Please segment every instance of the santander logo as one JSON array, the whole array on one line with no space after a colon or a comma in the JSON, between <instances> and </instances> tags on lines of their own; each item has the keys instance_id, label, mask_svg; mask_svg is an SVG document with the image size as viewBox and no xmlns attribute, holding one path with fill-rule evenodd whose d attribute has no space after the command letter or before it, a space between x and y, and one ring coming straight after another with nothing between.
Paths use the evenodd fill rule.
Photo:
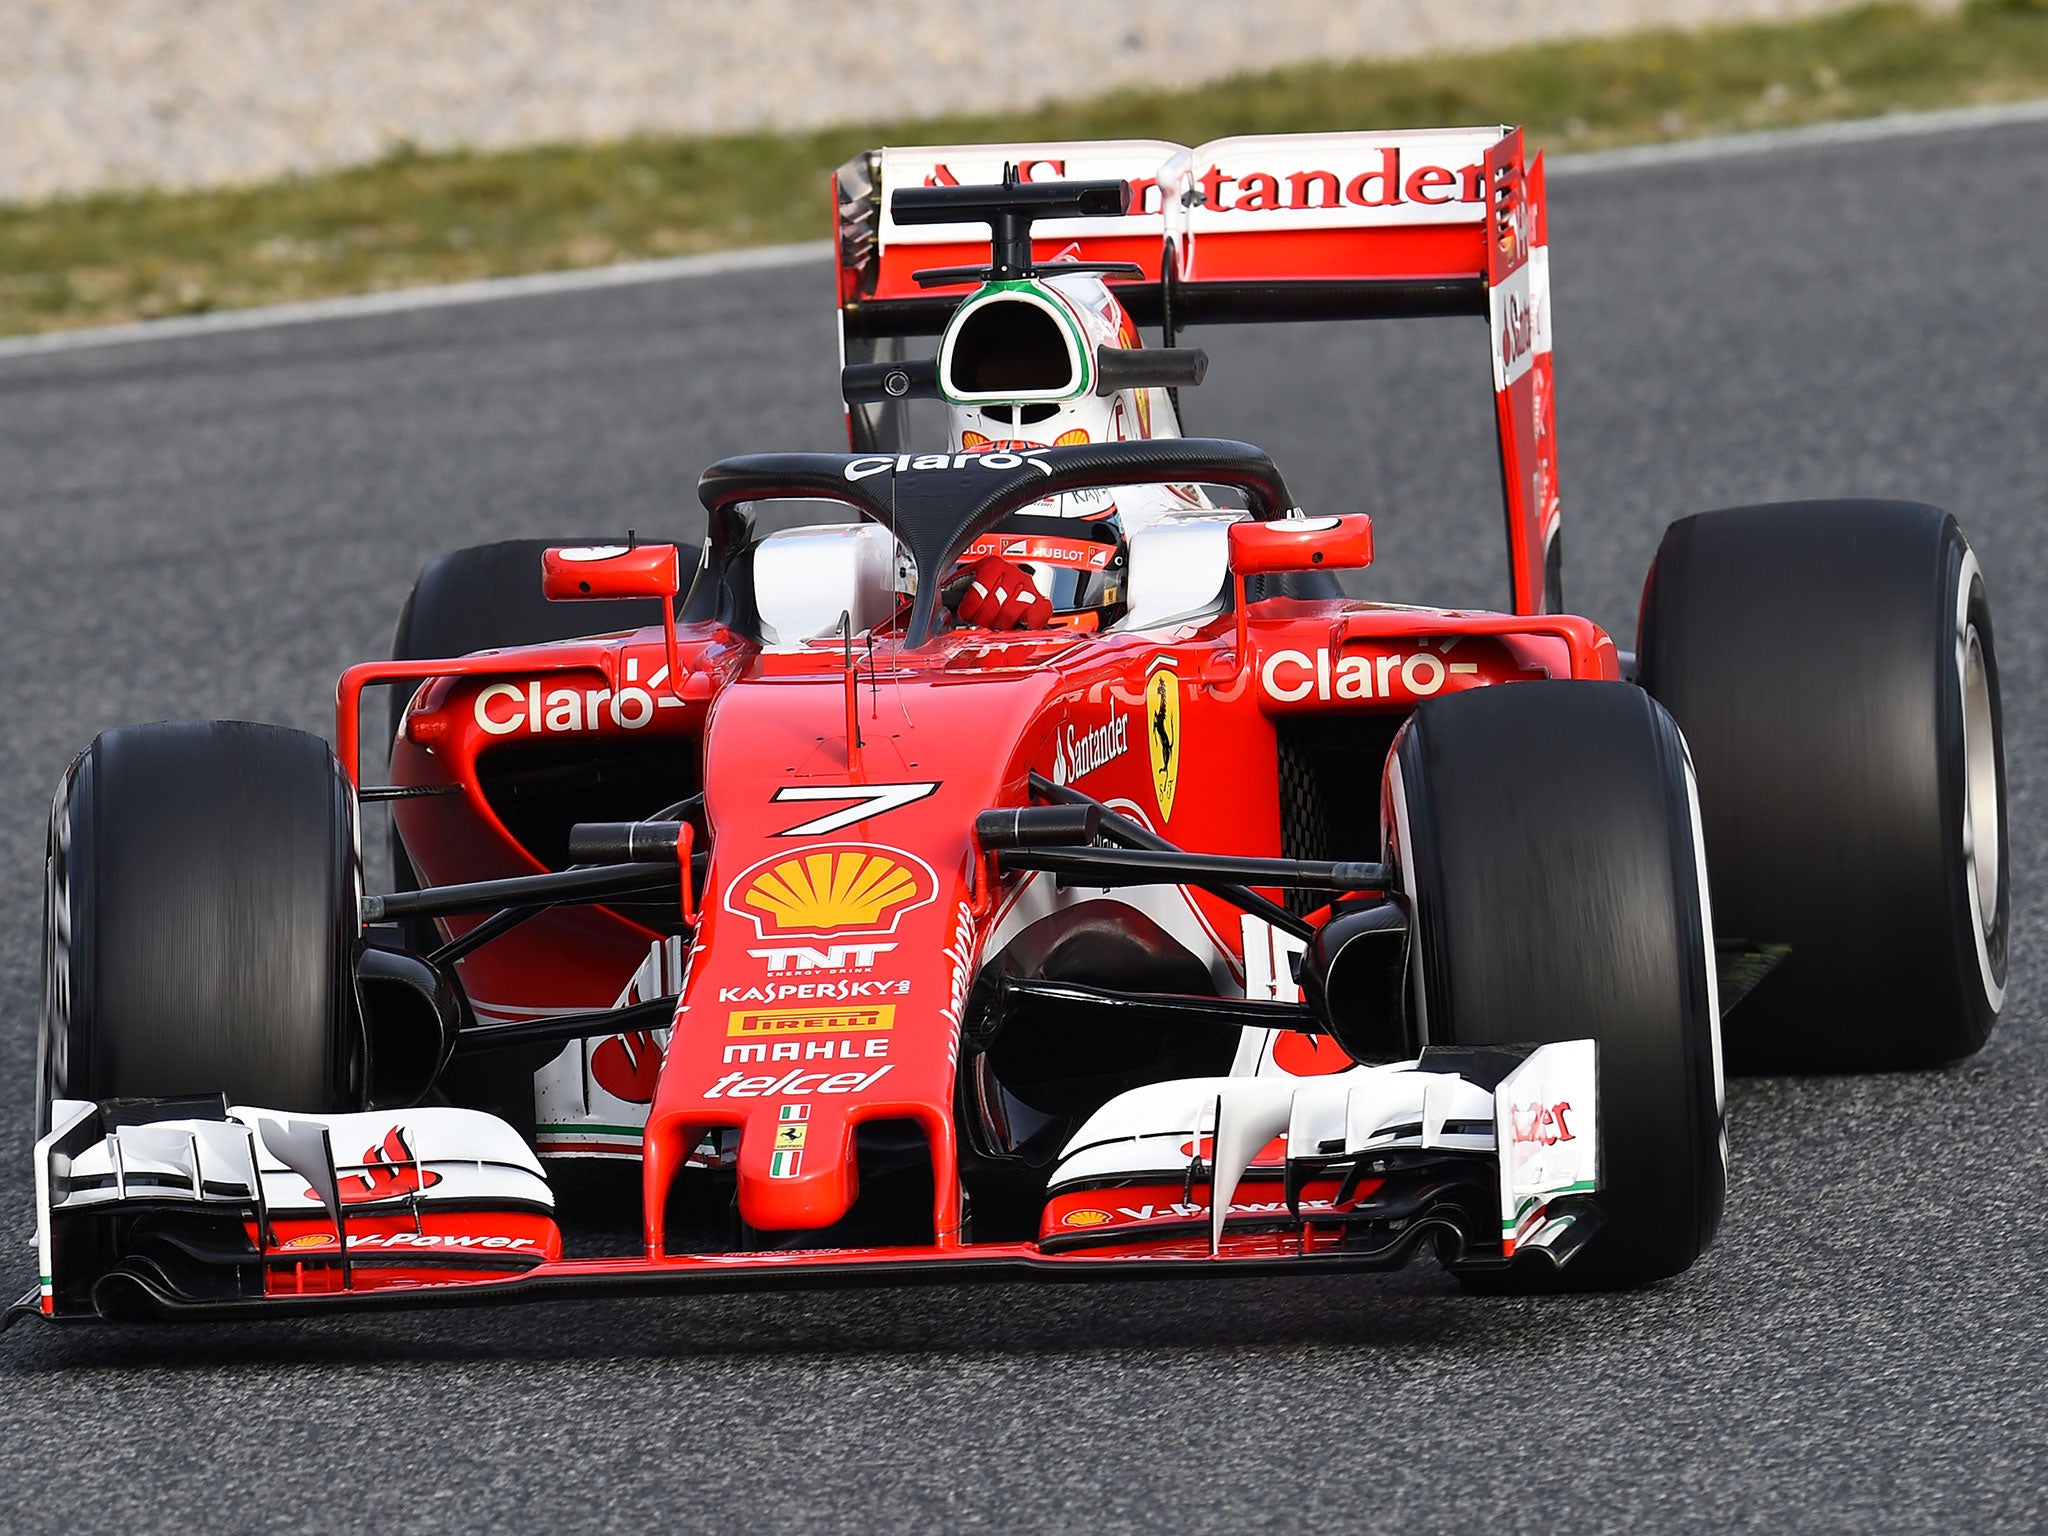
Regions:
<instances>
[{"instance_id":1,"label":"santander logo","mask_svg":"<svg viewBox=\"0 0 2048 1536\"><path fill-rule=\"evenodd\" d=\"M1498 129L1475 128L1384 133L1242 136L1179 151L1154 141L1043 147L1042 152L961 149L934 159L903 151L885 151L884 185L956 186L998 182L1005 163L1014 164L1023 183L1116 178L1131 190L1124 218L1092 218L1075 224L1074 235L1122 233L1136 222L1184 224L1190 231L1456 222L1477 222L1485 216L1485 159L1501 137ZM934 226L897 227L884 209L885 241L917 244L960 237Z\"/></svg>"},{"instance_id":2,"label":"santander logo","mask_svg":"<svg viewBox=\"0 0 2048 1536\"><path fill-rule=\"evenodd\" d=\"M1478 204L1482 196L1482 166L1477 162L1454 169L1441 164L1405 163L1401 146L1389 145L1369 156L1356 170L1308 169L1285 171L1254 169L1233 175L1219 163L1208 165L1193 184L1200 189L1201 205L1216 212L1268 212L1342 208L1392 208L1405 202L1433 207L1459 202Z\"/></svg>"},{"instance_id":3,"label":"santander logo","mask_svg":"<svg viewBox=\"0 0 2048 1536\"><path fill-rule=\"evenodd\" d=\"M1193 206L1218 213L1332 210L1345 208L1384 209L1406 204L1437 208L1454 203L1481 204L1483 171L1478 161L1456 166L1422 161L1394 143L1369 152L1363 160L1345 164L1353 156L1333 156L1328 166L1294 169L1257 167L1241 160L1233 170L1221 161L1209 163L1190 181L1189 200ZM1128 217L1158 216L1163 208L1159 177L1126 177L1131 196ZM1067 180L1066 160L1054 158L1022 161L1018 167L1023 182ZM958 186L962 179L941 162L922 178L924 186Z\"/></svg>"},{"instance_id":4,"label":"santander logo","mask_svg":"<svg viewBox=\"0 0 2048 1536\"><path fill-rule=\"evenodd\" d=\"M1128 748L1129 714L1112 714L1110 721L1091 729L1081 730L1069 722L1055 729L1055 752L1052 775L1055 784L1066 785L1091 773L1123 755Z\"/></svg>"}]
</instances>

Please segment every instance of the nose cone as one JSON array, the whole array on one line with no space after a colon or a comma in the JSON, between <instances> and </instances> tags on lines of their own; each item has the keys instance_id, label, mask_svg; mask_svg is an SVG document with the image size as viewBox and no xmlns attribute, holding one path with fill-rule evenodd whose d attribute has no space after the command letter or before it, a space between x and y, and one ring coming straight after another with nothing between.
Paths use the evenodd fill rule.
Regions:
<instances>
[{"instance_id":1,"label":"nose cone","mask_svg":"<svg viewBox=\"0 0 2048 1536\"><path fill-rule=\"evenodd\" d=\"M933 1239L957 1230L960 1219L953 1122L962 1012L979 953L974 816L1011 792L1038 740L1037 723L1056 677L1022 670L961 687L950 673L930 683L912 668L874 712L865 762L874 779L848 782L834 760L847 723L843 674L789 676L772 668L761 679L729 683L711 719L706 746L706 813L716 832L697 933L643 1146L648 1247L661 1251L670 1188L707 1132L738 1133L737 1198L741 1220L756 1232L815 1233L841 1222L859 1195L857 1128L910 1121L922 1135L933 1172Z\"/></svg>"},{"instance_id":2,"label":"nose cone","mask_svg":"<svg viewBox=\"0 0 2048 1536\"><path fill-rule=\"evenodd\" d=\"M749 1105L742 1120L738 1170L738 1203L743 1222L756 1230L815 1230L832 1226L845 1216L858 1194L858 1169L850 1110L865 1103L893 1068L886 1062L865 1071L792 1071L777 1078L747 1077L732 1086L759 1094Z\"/></svg>"},{"instance_id":3,"label":"nose cone","mask_svg":"<svg viewBox=\"0 0 2048 1536\"><path fill-rule=\"evenodd\" d=\"M841 1220L858 1194L858 1178L851 1127L841 1113L809 1103L781 1103L752 1114L744 1127L740 1153L738 1197L742 1220L757 1230L821 1229Z\"/></svg>"}]
</instances>

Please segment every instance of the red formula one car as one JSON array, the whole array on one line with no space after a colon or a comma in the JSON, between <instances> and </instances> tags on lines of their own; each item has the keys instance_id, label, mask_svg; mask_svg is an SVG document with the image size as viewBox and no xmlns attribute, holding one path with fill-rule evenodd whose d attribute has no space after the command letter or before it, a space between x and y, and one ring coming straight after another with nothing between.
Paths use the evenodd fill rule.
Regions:
<instances>
[{"instance_id":1,"label":"red formula one car","mask_svg":"<svg viewBox=\"0 0 2048 1536\"><path fill-rule=\"evenodd\" d=\"M662 1288L1028 1274L1094 1276L1395 1267L1422 1253L1492 1288L1637 1285L1686 1270L1714 1235L1724 1196L1723 1059L1757 1069L1933 1065L1979 1048L2001 1003L2008 915L1998 685L1982 577L1952 519L1916 503L1824 502L1712 512L1672 525L1649 578L1635 655L1559 605L1543 180L1511 130L1224 141L882 151L840 172L841 314L852 453L768 453L716 463L701 478L706 544L495 544L429 565L400 619L396 657L343 675L335 741L238 722L133 726L101 735L64 774L52 819L36 1180L42 1279L19 1314L200 1317ZM1201 322L1399 315L1484 316L1492 346L1512 589L1511 612L1453 612L1349 600L1330 575L1371 561L1369 520L1306 513L1257 447L1178 435L1177 397L1205 368L1178 333ZM623 1162L641 1195L630 1234L597 1233L557 1201L569 1160ZM388 782L359 783L363 691L397 683ZM397 889L363 894L357 817L365 802L392 809ZM902 436L917 399L948 413L943 445Z\"/></svg>"}]
</instances>

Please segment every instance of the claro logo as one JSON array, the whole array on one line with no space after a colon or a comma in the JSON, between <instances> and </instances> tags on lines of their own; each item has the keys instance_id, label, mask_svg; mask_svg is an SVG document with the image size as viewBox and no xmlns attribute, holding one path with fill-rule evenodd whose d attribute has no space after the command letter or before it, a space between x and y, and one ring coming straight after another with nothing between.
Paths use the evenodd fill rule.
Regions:
<instances>
[{"instance_id":1,"label":"claro logo","mask_svg":"<svg viewBox=\"0 0 2048 1536\"><path fill-rule=\"evenodd\" d=\"M1297 650L1281 650L1265 658L1259 675L1262 691L1274 701L1292 703L1314 698L1319 701L1430 696L1441 690L1451 675L1478 673L1478 665L1472 662L1449 662L1427 649L1409 654L1361 655L1334 655L1324 650L1311 655Z\"/></svg>"},{"instance_id":2,"label":"claro logo","mask_svg":"<svg viewBox=\"0 0 2048 1536\"><path fill-rule=\"evenodd\" d=\"M1028 466L1049 477L1052 468L1042 460L1032 456L1004 451L953 454L893 455L868 455L854 458L845 465L843 473L847 481L856 482L879 474L976 468L988 470L1009 471Z\"/></svg>"},{"instance_id":3,"label":"claro logo","mask_svg":"<svg viewBox=\"0 0 2048 1536\"><path fill-rule=\"evenodd\" d=\"M540 680L495 683L478 691L473 704L473 717L479 729L492 736L506 736L523 731L537 735L597 731L609 726L632 732L649 726L658 710L683 707L667 685L668 670L665 662L642 684L638 679L638 657L628 657L625 683L620 688L547 686Z\"/></svg>"}]
</instances>

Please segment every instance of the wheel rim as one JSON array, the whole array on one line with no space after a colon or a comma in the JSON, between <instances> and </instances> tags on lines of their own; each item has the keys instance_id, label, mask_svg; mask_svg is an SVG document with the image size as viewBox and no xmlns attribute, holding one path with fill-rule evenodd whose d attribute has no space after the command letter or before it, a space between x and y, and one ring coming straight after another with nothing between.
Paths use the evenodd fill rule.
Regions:
<instances>
[{"instance_id":1,"label":"wheel rim","mask_svg":"<svg viewBox=\"0 0 2048 1536\"><path fill-rule=\"evenodd\" d=\"M1964 780L1962 842L1980 942L1991 935L1998 920L2001 834L1996 752L1990 682L1982 645L1975 623L1969 623L1957 650L1962 686L1962 748Z\"/></svg>"}]
</instances>

